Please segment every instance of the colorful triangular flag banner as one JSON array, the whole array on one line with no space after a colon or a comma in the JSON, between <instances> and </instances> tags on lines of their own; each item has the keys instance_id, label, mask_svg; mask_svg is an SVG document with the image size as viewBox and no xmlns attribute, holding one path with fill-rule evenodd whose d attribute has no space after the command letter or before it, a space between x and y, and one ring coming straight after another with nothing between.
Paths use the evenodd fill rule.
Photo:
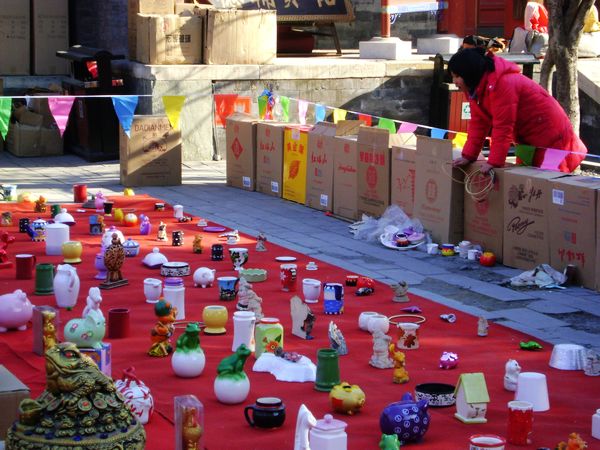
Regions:
<instances>
[{"instance_id":1,"label":"colorful triangular flag banner","mask_svg":"<svg viewBox=\"0 0 600 450\"><path fill-rule=\"evenodd\" d=\"M517 144L515 148L515 154L518 159L517 162L518 164L528 166L532 166L535 150L534 146L525 145L521 144Z\"/></svg>"},{"instance_id":2,"label":"colorful triangular flag banner","mask_svg":"<svg viewBox=\"0 0 600 450\"><path fill-rule=\"evenodd\" d=\"M540 166L541 169L551 170L555 171L559 171L559 165L564 159L567 154L565 151L557 149L550 148L546 148L544 154L544 158Z\"/></svg>"},{"instance_id":3,"label":"colorful triangular flag banner","mask_svg":"<svg viewBox=\"0 0 600 450\"><path fill-rule=\"evenodd\" d=\"M215 116L215 124L218 126L225 126L227 117L235 112L235 106L238 95L236 94L214 94Z\"/></svg>"},{"instance_id":4,"label":"colorful triangular flag banner","mask_svg":"<svg viewBox=\"0 0 600 450\"><path fill-rule=\"evenodd\" d=\"M359 120L360 120L364 121L365 125L369 127L372 126L372 116L367 114L360 114L359 112L358 116Z\"/></svg>"},{"instance_id":5,"label":"colorful triangular flag banner","mask_svg":"<svg viewBox=\"0 0 600 450\"><path fill-rule=\"evenodd\" d=\"M115 112L124 131L128 137L131 137L130 134L133 117L136 108L138 103L138 96L119 96L117 97L112 97L112 101Z\"/></svg>"},{"instance_id":6,"label":"colorful triangular flag banner","mask_svg":"<svg viewBox=\"0 0 600 450\"><path fill-rule=\"evenodd\" d=\"M60 134L62 138L68 122L71 109L75 99L75 97L71 96L62 96L58 97L48 97L48 106L51 113L59 129Z\"/></svg>"},{"instance_id":7,"label":"colorful triangular flag banner","mask_svg":"<svg viewBox=\"0 0 600 450\"><path fill-rule=\"evenodd\" d=\"M347 111L343 109L341 109L335 108L333 112L333 120L334 124L337 124L339 121L344 120L345 120L347 113Z\"/></svg>"},{"instance_id":8,"label":"colorful triangular flag banner","mask_svg":"<svg viewBox=\"0 0 600 450\"><path fill-rule=\"evenodd\" d=\"M377 126L378 128L387 129L390 133L391 134L395 134L396 132L395 124L393 120L385 118L379 118L378 124Z\"/></svg>"},{"instance_id":9,"label":"colorful triangular flag banner","mask_svg":"<svg viewBox=\"0 0 600 450\"><path fill-rule=\"evenodd\" d=\"M320 122L325 120L326 113L326 109L325 106L316 103L315 108L315 122Z\"/></svg>"},{"instance_id":10,"label":"colorful triangular flag banner","mask_svg":"<svg viewBox=\"0 0 600 450\"><path fill-rule=\"evenodd\" d=\"M180 130L180 117L182 108L185 101L185 96L163 96L162 99L166 114L170 123L174 130Z\"/></svg>"},{"instance_id":11,"label":"colorful triangular flag banner","mask_svg":"<svg viewBox=\"0 0 600 450\"><path fill-rule=\"evenodd\" d=\"M468 137L467 133L461 132L457 132L452 142L452 143L454 147L463 148L466 142Z\"/></svg>"},{"instance_id":12,"label":"colorful triangular flag banner","mask_svg":"<svg viewBox=\"0 0 600 450\"><path fill-rule=\"evenodd\" d=\"M431 131L431 138L438 139L444 139L446 134L447 130L435 128L432 128Z\"/></svg>"},{"instance_id":13,"label":"colorful triangular flag banner","mask_svg":"<svg viewBox=\"0 0 600 450\"><path fill-rule=\"evenodd\" d=\"M308 106L308 102L304 100L298 100L298 112L299 122L303 125L307 124L306 123L306 117Z\"/></svg>"},{"instance_id":14,"label":"colorful triangular flag banner","mask_svg":"<svg viewBox=\"0 0 600 450\"><path fill-rule=\"evenodd\" d=\"M10 117L11 114L12 98L0 98L0 133L5 141L7 135Z\"/></svg>"},{"instance_id":15,"label":"colorful triangular flag banner","mask_svg":"<svg viewBox=\"0 0 600 450\"><path fill-rule=\"evenodd\" d=\"M418 125L413 123L407 122L402 122L398 130L398 133L410 133L415 132L418 127Z\"/></svg>"},{"instance_id":16,"label":"colorful triangular flag banner","mask_svg":"<svg viewBox=\"0 0 600 450\"><path fill-rule=\"evenodd\" d=\"M282 121L287 122L289 122L289 103L290 101L289 97L283 96L279 96L280 106L281 104L281 109Z\"/></svg>"}]
</instances>

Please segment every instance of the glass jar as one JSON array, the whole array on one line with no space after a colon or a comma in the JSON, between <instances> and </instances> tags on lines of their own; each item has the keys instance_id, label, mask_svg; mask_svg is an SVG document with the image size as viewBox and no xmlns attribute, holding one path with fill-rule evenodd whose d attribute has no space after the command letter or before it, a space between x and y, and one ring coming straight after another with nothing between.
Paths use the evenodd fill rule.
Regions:
<instances>
[{"instance_id":1,"label":"glass jar","mask_svg":"<svg viewBox=\"0 0 600 450\"><path fill-rule=\"evenodd\" d=\"M258 359L263 352L267 352L274 353L277 347L283 347L284 342L283 327L280 323L278 318L268 317L263 317L255 328L255 357Z\"/></svg>"},{"instance_id":2,"label":"glass jar","mask_svg":"<svg viewBox=\"0 0 600 450\"><path fill-rule=\"evenodd\" d=\"M169 277L164 280L163 294L164 300L174 306L177 310L176 320L185 320L185 289L182 277Z\"/></svg>"}]
</instances>

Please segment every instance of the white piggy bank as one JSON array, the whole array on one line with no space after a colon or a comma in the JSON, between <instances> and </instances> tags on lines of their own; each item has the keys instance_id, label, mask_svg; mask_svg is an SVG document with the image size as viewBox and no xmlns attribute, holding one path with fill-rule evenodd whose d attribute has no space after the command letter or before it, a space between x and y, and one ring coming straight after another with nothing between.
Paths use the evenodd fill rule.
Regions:
<instances>
[{"instance_id":1,"label":"white piggy bank","mask_svg":"<svg viewBox=\"0 0 600 450\"><path fill-rule=\"evenodd\" d=\"M5 332L9 329L17 329L22 331L26 330L28 321L31 320L33 313L33 307L26 294L22 290L18 289L11 293L0 295L0 332Z\"/></svg>"},{"instance_id":2,"label":"white piggy bank","mask_svg":"<svg viewBox=\"0 0 600 450\"><path fill-rule=\"evenodd\" d=\"M216 270L205 267L200 267L194 272L193 277L195 287L202 286L200 287L205 288L208 286L212 286L215 276Z\"/></svg>"}]
</instances>

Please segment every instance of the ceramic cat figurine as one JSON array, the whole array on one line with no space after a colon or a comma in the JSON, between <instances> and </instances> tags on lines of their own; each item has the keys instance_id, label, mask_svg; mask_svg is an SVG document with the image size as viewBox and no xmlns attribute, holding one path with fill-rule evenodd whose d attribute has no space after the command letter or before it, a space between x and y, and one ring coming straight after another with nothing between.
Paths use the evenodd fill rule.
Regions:
<instances>
[{"instance_id":1,"label":"ceramic cat figurine","mask_svg":"<svg viewBox=\"0 0 600 450\"><path fill-rule=\"evenodd\" d=\"M87 348L102 349L102 339L105 337L106 325L104 317L100 310L92 310L83 318L72 319L65 325L64 332L65 340L73 343L80 348Z\"/></svg>"},{"instance_id":2,"label":"ceramic cat figurine","mask_svg":"<svg viewBox=\"0 0 600 450\"><path fill-rule=\"evenodd\" d=\"M505 365L504 388L510 391L516 391L517 387L517 380L521 370L521 368L517 361L513 359L509 359Z\"/></svg>"}]
</instances>

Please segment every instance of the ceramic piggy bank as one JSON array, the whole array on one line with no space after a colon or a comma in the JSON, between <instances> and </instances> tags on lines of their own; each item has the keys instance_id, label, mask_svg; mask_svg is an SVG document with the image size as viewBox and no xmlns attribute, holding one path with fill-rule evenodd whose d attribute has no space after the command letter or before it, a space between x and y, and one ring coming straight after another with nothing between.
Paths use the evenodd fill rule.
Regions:
<instances>
[{"instance_id":1,"label":"ceramic piggy bank","mask_svg":"<svg viewBox=\"0 0 600 450\"><path fill-rule=\"evenodd\" d=\"M380 426L382 433L389 434L397 434L398 437L402 444L413 441L418 441L424 436L428 428L430 421L430 416L428 412L428 405L425 399L415 402L411 394L407 392L399 402L392 403L385 408L380 417Z\"/></svg>"},{"instance_id":2,"label":"ceramic piggy bank","mask_svg":"<svg viewBox=\"0 0 600 450\"><path fill-rule=\"evenodd\" d=\"M22 331L26 330L28 321L32 318L33 312L33 307L26 294L22 290L18 289L11 293L0 295L0 332L5 332L9 329L17 329Z\"/></svg>"},{"instance_id":3,"label":"ceramic piggy bank","mask_svg":"<svg viewBox=\"0 0 600 450\"><path fill-rule=\"evenodd\" d=\"M329 393L329 398L334 411L351 415L361 410L365 402L365 395L361 388L357 385L351 385L346 382L342 382L342 383L334 386Z\"/></svg>"},{"instance_id":4,"label":"ceramic piggy bank","mask_svg":"<svg viewBox=\"0 0 600 450\"><path fill-rule=\"evenodd\" d=\"M206 267L200 267L194 272L193 277L195 287L200 286L205 289L208 286L212 286L215 277L216 269L210 269Z\"/></svg>"},{"instance_id":5,"label":"ceramic piggy bank","mask_svg":"<svg viewBox=\"0 0 600 450\"><path fill-rule=\"evenodd\" d=\"M104 338L106 327L104 316L96 310L92 310L83 318L78 318L72 319L65 325L64 332L64 336L65 340L73 343L80 348L87 348L102 349L102 344L101 340Z\"/></svg>"}]
</instances>

